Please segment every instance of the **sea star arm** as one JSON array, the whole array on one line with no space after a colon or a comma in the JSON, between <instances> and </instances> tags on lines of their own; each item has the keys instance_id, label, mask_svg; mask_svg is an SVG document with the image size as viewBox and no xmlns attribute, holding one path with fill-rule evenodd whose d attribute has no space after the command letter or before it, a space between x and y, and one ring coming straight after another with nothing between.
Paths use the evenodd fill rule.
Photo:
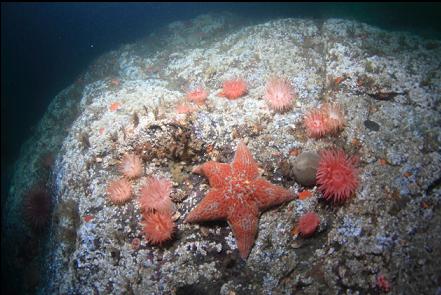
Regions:
<instances>
[{"instance_id":1,"label":"sea star arm","mask_svg":"<svg viewBox=\"0 0 441 295\"><path fill-rule=\"evenodd\" d=\"M228 222L231 228L236 241L239 252L242 259L246 259L248 256L254 243L255 237L257 232L258 222L258 212L257 207L251 208L247 206L238 206L229 215Z\"/></svg>"},{"instance_id":2,"label":"sea star arm","mask_svg":"<svg viewBox=\"0 0 441 295\"><path fill-rule=\"evenodd\" d=\"M258 178L253 181L253 187L254 191L253 196L256 199L259 209L263 210L273 206L278 205L286 201L292 200L296 197L293 193L287 190L280 186L275 185L266 180L262 178Z\"/></svg>"},{"instance_id":3,"label":"sea star arm","mask_svg":"<svg viewBox=\"0 0 441 295\"><path fill-rule=\"evenodd\" d=\"M201 174L207 177L209 181L210 186L214 188L218 188L222 187L225 183L225 179L231 176L231 165L226 163L221 163L210 161L194 168L192 172L197 174Z\"/></svg>"},{"instance_id":4,"label":"sea star arm","mask_svg":"<svg viewBox=\"0 0 441 295\"><path fill-rule=\"evenodd\" d=\"M192 210L188 215L184 221L188 223L192 222L209 221L224 219L226 219L227 215L227 209L225 204L222 200L222 195L221 191L215 189L211 189L202 200L197 207Z\"/></svg>"},{"instance_id":5,"label":"sea star arm","mask_svg":"<svg viewBox=\"0 0 441 295\"><path fill-rule=\"evenodd\" d=\"M243 142L239 142L235 155L234 159L231 165L232 165L233 174L240 174L244 178L249 179L253 179L258 176L258 166L251 153L247 146Z\"/></svg>"}]
</instances>

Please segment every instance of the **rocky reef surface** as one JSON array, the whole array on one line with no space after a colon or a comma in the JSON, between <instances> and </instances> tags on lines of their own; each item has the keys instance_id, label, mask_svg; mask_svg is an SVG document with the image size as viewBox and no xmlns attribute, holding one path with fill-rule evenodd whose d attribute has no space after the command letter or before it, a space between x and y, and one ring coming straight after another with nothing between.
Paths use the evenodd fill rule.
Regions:
<instances>
[{"instance_id":1,"label":"rocky reef surface","mask_svg":"<svg viewBox=\"0 0 441 295\"><path fill-rule=\"evenodd\" d=\"M176 22L136 43L124 46L101 57L92 64L76 82L55 97L33 135L22 148L3 215L4 239L13 268L22 270L27 291L42 294L251 294L406 294L438 294L441 283L441 43L402 32L388 32L362 23L338 19L282 19L250 24L230 14L200 16L187 22ZM305 188L296 182L293 173L296 156L303 151L317 152L327 147L339 147L359 157L360 184L354 197L339 206L323 201L317 188L311 188L312 197L294 200L265 212L260 217L257 237L247 260L240 259L232 232L227 223L188 224L181 222L210 189L207 179L191 172L193 167L209 160L230 163L239 140L245 142L258 164L262 177L297 194ZM136 197L124 205L113 205L105 195L109 181L118 177L117 164L127 152L139 154L144 164L144 176L132 182L136 194L147 176L163 176L173 181L171 197L176 207L176 231L172 240L160 246L148 245L142 231L141 214ZM344 109L347 125L341 133L320 139L308 138L302 123L305 113L325 102L338 102ZM26 192L37 183L44 183L52 197L52 212L45 233L32 231L23 218L23 200ZM273 76L286 77L297 93L292 109L282 113L272 111L263 97L266 83ZM294 230L299 217L307 211L316 211L321 221L318 231L310 238L301 238ZM209 93L206 104L192 106L193 111L181 114L175 110L185 100L186 90L202 85ZM248 81L248 93L235 101L219 96L223 81L237 77Z\"/></svg>"}]
</instances>

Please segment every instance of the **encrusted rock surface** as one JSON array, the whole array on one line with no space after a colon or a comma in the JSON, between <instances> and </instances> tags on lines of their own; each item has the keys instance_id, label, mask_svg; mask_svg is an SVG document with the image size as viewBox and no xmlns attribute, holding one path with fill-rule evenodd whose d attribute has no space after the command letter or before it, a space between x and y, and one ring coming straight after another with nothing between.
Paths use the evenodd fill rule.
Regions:
<instances>
[{"instance_id":1,"label":"encrusted rock surface","mask_svg":"<svg viewBox=\"0 0 441 295\"><path fill-rule=\"evenodd\" d=\"M22 149L3 217L3 221L14 266L22 270L26 264L25 284L28 290L35 288L39 294L251 294L378 294L382 291L376 280L381 275L389 281L392 294L435 294L440 287L441 261L441 115L441 42L399 32L388 32L360 23L344 20L281 19L253 25L243 25L236 16L225 15L203 15L191 21L174 23L147 38L109 53L97 60L78 81L55 98L33 136ZM317 151L327 147L339 147L359 157L360 185L354 198L340 206L320 201L320 193L314 188L312 197L302 200L297 199L262 214L254 247L246 261L240 260L232 233L225 222L202 225L183 224L182 220L210 189L205 178L191 173L193 167L208 160L230 162L239 139L247 143L265 178L296 193L302 188L289 173L294 150ZM133 182L134 191L138 191L146 175L165 176L173 181L172 197L178 211L177 230L173 240L161 246L148 245L142 233L140 210L136 198L120 207L110 203L105 195L108 182L118 176L117 163L127 151L141 155L145 165L144 177ZM41 239L28 229L21 216L22 195L41 177L41 156L53 152L55 162L48 180L56 203L46 245L29 254L31 246ZM347 123L342 133L317 140L307 137L301 121L305 112L325 102L339 102L345 111ZM267 79L274 75L287 78L298 93L293 109L282 114L273 112L262 97ZM206 103L190 114L177 114L174 107L185 100L185 90L201 84L210 92ZM316 211L321 221L318 233L303 240L293 230L299 217L307 211ZM248 94L234 101L218 96L223 80L241 76L249 84ZM139 247L131 244L136 237L142 241Z\"/></svg>"}]
</instances>

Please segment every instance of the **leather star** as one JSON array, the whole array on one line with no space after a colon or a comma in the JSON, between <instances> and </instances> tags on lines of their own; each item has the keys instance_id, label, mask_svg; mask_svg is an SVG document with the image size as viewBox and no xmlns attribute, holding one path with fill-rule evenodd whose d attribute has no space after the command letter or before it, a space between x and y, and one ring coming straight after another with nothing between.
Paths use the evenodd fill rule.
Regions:
<instances>
[{"instance_id":1,"label":"leather star","mask_svg":"<svg viewBox=\"0 0 441 295\"><path fill-rule=\"evenodd\" d=\"M218 220L226 220L230 226L234 235L240 255L243 259L247 258L253 246L258 226L258 220L261 212L271 207L293 199L295 196L289 191L280 186L275 185L259 176L258 170L258 166L248 148L244 143L239 142L233 161L230 163L221 163L213 161L209 161L193 169L194 173L205 175L208 179L211 189L199 204L189 213L184 222L191 223Z\"/></svg>"}]
</instances>

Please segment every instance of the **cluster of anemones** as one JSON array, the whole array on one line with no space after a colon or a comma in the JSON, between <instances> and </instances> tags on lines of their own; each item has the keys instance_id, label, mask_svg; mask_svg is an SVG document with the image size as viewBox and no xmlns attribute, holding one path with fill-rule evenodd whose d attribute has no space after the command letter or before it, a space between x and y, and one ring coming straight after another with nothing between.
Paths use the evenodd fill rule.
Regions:
<instances>
[{"instance_id":1,"label":"cluster of anemones","mask_svg":"<svg viewBox=\"0 0 441 295\"><path fill-rule=\"evenodd\" d=\"M173 232L175 227L174 223L172 219L172 214L175 210L174 205L170 198L171 188L171 182L166 179L150 177L140 191L139 202L142 210L144 231L147 240L152 244L159 244L171 238ZM136 154L126 154L121 161L118 169L123 176L119 179L111 181L107 188L107 193L111 202L115 204L122 204L130 200L132 196L132 187L130 180L140 177L143 173L143 168L142 161Z\"/></svg>"},{"instance_id":2,"label":"cluster of anemones","mask_svg":"<svg viewBox=\"0 0 441 295\"><path fill-rule=\"evenodd\" d=\"M288 80L277 77L271 77L266 84L264 98L268 103L270 108L278 112L283 112L292 108L292 103L296 96L295 92ZM243 78L232 78L234 79L225 80L222 85L222 91L218 93L218 96L226 97L227 99L234 100L248 93L248 84ZM204 87L198 86L186 92L186 97L188 101L201 105L205 103L209 93ZM191 113L195 109L187 102L181 102L176 107L176 112L180 114Z\"/></svg>"},{"instance_id":3,"label":"cluster of anemones","mask_svg":"<svg viewBox=\"0 0 441 295\"><path fill-rule=\"evenodd\" d=\"M344 114L340 106L336 104L329 104L327 103L322 106L309 112L305 117L304 124L307 130L309 136L318 138L330 133L334 133L342 129L345 123ZM264 98L268 103L271 109L279 112L283 112L292 108L292 104L296 96L294 89L288 80L278 77L273 76L268 81L265 88ZM236 78L225 80L222 85L222 91L217 94L232 100L234 100L248 93L248 84L243 78ZM201 105L205 103L209 93L207 89L202 86L198 86L190 89L186 93L186 97L188 101ZM189 113L195 109L186 102L182 102L177 105L176 111L179 113Z\"/></svg>"},{"instance_id":4,"label":"cluster of anemones","mask_svg":"<svg viewBox=\"0 0 441 295\"><path fill-rule=\"evenodd\" d=\"M108 184L107 191L108 196L111 202L118 204L123 204L130 200L132 196L132 189L130 179L134 179L139 177L143 174L143 169L142 160L135 154L126 154L123 158L118 168L119 172L124 176L112 181Z\"/></svg>"},{"instance_id":5,"label":"cluster of anemones","mask_svg":"<svg viewBox=\"0 0 441 295\"><path fill-rule=\"evenodd\" d=\"M175 227L172 217L172 215L175 210L174 205L170 198L172 182L167 179L154 177L150 177L140 191L139 202L141 207L143 218L144 232L148 241L152 244L160 244L170 239L174 231Z\"/></svg>"},{"instance_id":6,"label":"cluster of anemones","mask_svg":"<svg viewBox=\"0 0 441 295\"><path fill-rule=\"evenodd\" d=\"M353 195L358 186L358 169L356 168L357 158L348 156L343 150L325 150L320 153L320 158L317 169L316 176L316 182L318 186L318 190L322 192L324 199L333 203L342 203ZM320 223L320 218L315 212L309 212L300 217L297 227L298 231L302 237L311 237L317 229Z\"/></svg>"},{"instance_id":7,"label":"cluster of anemones","mask_svg":"<svg viewBox=\"0 0 441 295\"><path fill-rule=\"evenodd\" d=\"M332 104L326 103L319 108L309 111L304 118L303 122L306 129L307 134L311 137L318 138L322 137L328 134L335 134L343 128L345 124L345 120L343 111L339 104Z\"/></svg>"},{"instance_id":8,"label":"cluster of anemones","mask_svg":"<svg viewBox=\"0 0 441 295\"><path fill-rule=\"evenodd\" d=\"M325 150L321 152L316 175L316 182L320 191L323 193L325 199L337 203L341 203L353 195L358 185L358 171L356 167L357 160L353 157L347 156L343 150ZM328 134L335 134L344 127L345 123L344 113L340 105L325 103L320 108L311 110L304 118L304 123L308 135L315 138L318 138Z\"/></svg>"}]
</instances>

